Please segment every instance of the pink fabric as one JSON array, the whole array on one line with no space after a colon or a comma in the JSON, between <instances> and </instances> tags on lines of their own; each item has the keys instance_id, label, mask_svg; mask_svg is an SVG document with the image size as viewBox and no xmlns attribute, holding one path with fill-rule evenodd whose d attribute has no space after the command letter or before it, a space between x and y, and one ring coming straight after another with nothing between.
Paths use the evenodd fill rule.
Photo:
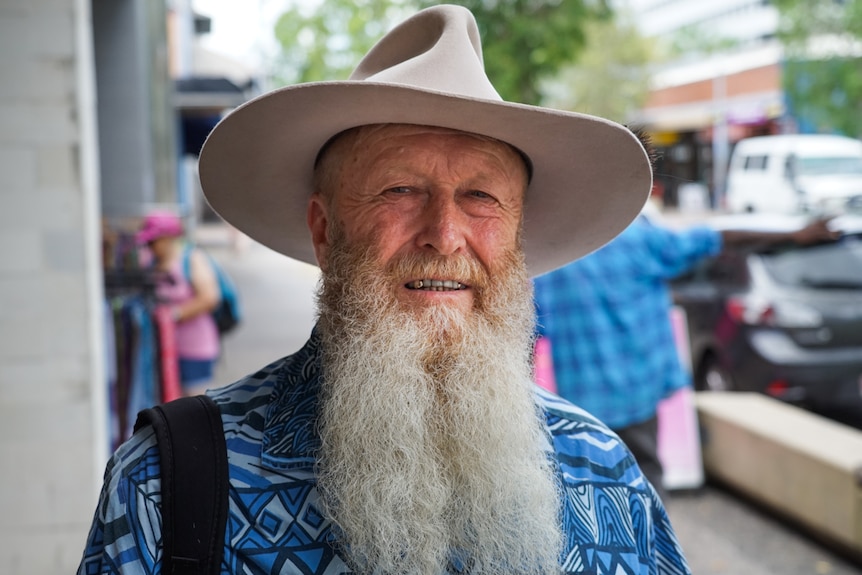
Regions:
<instances>
[{"instance_id":1,"label":"pink fabric","mask_svg":"<svg viewBox=\"0 0 862 575\"><path fill-rule=\"evenodd\" d=\"M665 489L692 489L701 487L704 481L704 474L697 414L693 390L687 387L678 390L660 403L657 410L658 424L658 456L663 468L663 481Z\"/></svg>"},{"instance_id":2,"label":"pink fabric","mask_svg":"<svg viewBox=\"0 0 862 575\"><path fill-rule=\"evenodd\" d=\"M691 489L701 487L704 481L704 475L698 419L693 390L689 386L678 390L659 404L657 408L658 427L657 436L658 444L657 453L663 468L663 481L665 489ZM682 364L691 372L691 360L687 317L683 308L675 305L670 311L670 318L673 330L675 344Z\"/></svg>"},{"instance_id":3,"label":"pink fabric","mask_svg":"<svg viewBox=\"0 0 862 575\"><path fill-rule=\"evenodd\" d=\"M546 390L553 393L557 392L552 358L551 353L551 344L548 338L540 337L537 341L535 347L535 383Z\"/></svg>"},{"instance_id":4,"label":"pink fabric","mask_svg":"<svg viewBox=\"0 0 862 575\"><path fill-rule=\"evenodd\" d=\"M165 305L158 305L155 309L154 315L159 337L161 393L161 402L167 402L182 396L178 364L176 352L175 324L172 318L170 308Z\"/></svg>"},{"instance_id":5,"label":"pink fabric","mask_svg":"<svg viewBox=\"0 0 862 575\"><path fill-rule=\"evenodd\" d=\"M183 235L183 228L181 219L174 213L157 211L150 214L145 217L137 236L138 243L145 244L161 237L177 237Z\"/></svg>"},{"instance_id":6,"label":"pink fabric","mask_svg":"<svg viewBox=\"0 0 862 575\"><path fill-rule=\"evenodd\" d=\"M177 323L175 333L177 356L184 359L211 360L218 357L220 348L219 334L214 320L211 314L205 313L184 321ZM183 303L195 297L192 285L186 279L182 271L182 258L178 258L170 270L169 274L172 281L164 280L159 282L156 292L157 297L161 303L171 306Z\"/></svg>"}]
</instances>

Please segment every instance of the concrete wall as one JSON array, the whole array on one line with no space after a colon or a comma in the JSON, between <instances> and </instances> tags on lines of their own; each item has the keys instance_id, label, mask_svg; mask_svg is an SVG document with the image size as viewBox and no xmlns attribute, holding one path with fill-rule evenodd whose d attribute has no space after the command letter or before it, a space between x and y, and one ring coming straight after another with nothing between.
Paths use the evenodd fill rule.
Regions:
<instances>
[{"instance_id":1,"label":"concrete wall","mask_svg":"<svg viewBox=\"0 0 862 575\"><path fill-rule=\"evenodd\" d=\"M81 555L106 455L104 431L103 363L101 322L101 266L99 244L99 193L90 0L3 0L0 4L0 260L0 526L0 573L38 575L73 573Z\"/></svg>"},{"instance_id":2,"label":"concrete wall","mask_svg":"<svg viewBox=\"0 0 862 575\"><path fill-rule=\"evenodd\" d=\"M707 474L739 490L760 503L805 526L824 539L829 540L862 558L862 432L760 394L735 392L731 393L698 393L696 402L703 431L703 460Z\"/></svg>"}]
</instances>

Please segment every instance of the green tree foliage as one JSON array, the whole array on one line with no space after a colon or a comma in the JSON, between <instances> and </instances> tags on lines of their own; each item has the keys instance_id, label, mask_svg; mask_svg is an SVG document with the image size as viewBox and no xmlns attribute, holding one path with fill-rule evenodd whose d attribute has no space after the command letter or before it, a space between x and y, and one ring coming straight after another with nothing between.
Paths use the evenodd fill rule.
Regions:
<instances>
[{"instance_id":1,"label":"green tree foliage","mask_svg":"<svg viewBox=\"0 0 862 575\"><path fill-rule=\"evenodd\" d=\"M597 115L625 123L635 111L643 107L649 94L651 75L651 65L659 59L660 48L656 40L643 37L627 15L621 13L612 19L591 21L586 27L586 47L574 64L565 66L553 81L546 82L544 88L548 105L558 108Z\"/></svg>"},{"instance_id":2,"label":"green tree foliage","mask_svg":"<svg viewBox=\"0 0 862 575\"><path fill-rule=\"evenodd\" d=\"M276 66L276 82L283 84L329 80L345 80L361 58L386 31L399 21L415 10L415 3L410 0L323 0L317 5L309 8L308 3L296 2L294 6L281 15L276 24L275 35L283 48Z\"/></svg>"},{"instance_id":3,"label":"green tree foliage","mask_svg":"<svg viewBox=\"0 0 862 575\"><path fill-rule=\"evenodd\" d=\"M802 123L803 127L822 132L837 132L854 137L862 137L862 45L862 0L825 0L814 2L807 0L774 0L780 14L778 34L785 49L783 81L791 111Z\"/></svg>"},{"instance_id":4,"label":"green tree foliage","mask_svg":"<svg viewBox=\"0 0 862 575\"><path fill-rule=\"evenodd\" d=\"M678 29L669 39L669 44L667 48L668 56L672 58L689 58L726 52L730 51L738 46L738 40L717 34L714 30L702 25L694 25Z\"/></svg>"},{"instance_id":5,"label":"green tree foliage","mask_svg":"<svg viewBox=\"0 0 862 575\"><path fill-rule=\"evenodd\" d=\"M454 0L453 3L467 7L475 15L483 41L484 63L489 77L504 99L529 104L543 104L543 96L540 90L541 80L553 77L561 67L574 61L587 42L585 26L591 21L609 19L612 13L608 0ZM422 1L422 5L432 5L440 2Z\"/></svg>"},{"instance_id":6,"label":"green tree foliage","mask_svg":"<svg viewBox=\"0 0 862 575\"><path fill-rule=\"evenodd\" d=\"M826 133L839 133L857 138L862 137L862 59L833 57L821 60L789 59L785 62L783 78L784 87L792 113L802 124L804 128Z\"/></svg>"},{"instance_id":7,"label":"green tree foliage","mask_svg":"<svg viewBox=\"0 0 862 575\"><path fill-rule=\"evenodd\" d=\"M862 30L859 26L862 15L862 3L857 0L822 0L814 2L807 0L773 0L773 4L779 9L779 23L778 34L788 51L797 54L808 52L812 40L819 37L848 38L858 37Z\"/></svg>"},{"instance_id":8,"label":"green tree foliage","mask_svg":"<svg viewBox=\"0 0 862 575\"><path fill-rule=\"evenodd\" d=\"M584 25L591 20L608 18L612 14L607 0L455 0L451 3L463 5L474 13L482 36L485 66L491 80L505 100L536 104L541 103L540 80L554 75L561 66L573 61L586 42ZM417 9L440 3L426 0L323 0L311 11L297 6L284 13L276 25L276 35L283 48L277 76L281 84L321 80L345 79L364 53L393 25Z\"/></svg>"}]
</instances>

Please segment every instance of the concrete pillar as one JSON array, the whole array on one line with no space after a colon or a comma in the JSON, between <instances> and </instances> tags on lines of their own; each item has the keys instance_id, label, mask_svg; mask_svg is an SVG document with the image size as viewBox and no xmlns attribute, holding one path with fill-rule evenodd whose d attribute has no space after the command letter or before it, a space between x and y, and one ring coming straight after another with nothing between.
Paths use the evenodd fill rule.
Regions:
<instances>
[{"instance_id":1,"label":"concrete pillar","mask_svg":"<svg viewBox=\"0 0 862 575\"><path fill-rule=\"evenodd\" d=\"M4 0L0 5L0 215L0 365L0 573L36 575L74 572L81 554L107 452L105 434L103 347L99 213L99 178L90 0Z\"/></svg>"}]
</instances>

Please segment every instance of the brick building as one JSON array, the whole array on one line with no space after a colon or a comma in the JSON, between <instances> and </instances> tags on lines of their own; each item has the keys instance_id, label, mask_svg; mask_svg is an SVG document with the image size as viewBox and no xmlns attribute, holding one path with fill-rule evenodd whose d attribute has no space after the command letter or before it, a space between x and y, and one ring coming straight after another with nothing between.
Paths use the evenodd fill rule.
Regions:
<instances>
[{"instance_id":1,"label":"brick building","mask_svg":"<svg viewBox=\"0 0 862 575\"><path fill-rule=\"evenodd\" d=\"M654 87L644 107L632 121L647 128L662 153L656 178L664 190L666 204L678 205L680 188L689 185L700 186L708 192L710 203L720 207L727 161L734 143L744 137L782 132L792 128L786 115L781 76L781 48L775 37L778 21L777 9L769 2L760 0L629 0L643 34L671 40L676 36L701 37L704 45L724 43L725 47L685 56L664 66L654 77Z\"/></svg>"}]
</instances>

